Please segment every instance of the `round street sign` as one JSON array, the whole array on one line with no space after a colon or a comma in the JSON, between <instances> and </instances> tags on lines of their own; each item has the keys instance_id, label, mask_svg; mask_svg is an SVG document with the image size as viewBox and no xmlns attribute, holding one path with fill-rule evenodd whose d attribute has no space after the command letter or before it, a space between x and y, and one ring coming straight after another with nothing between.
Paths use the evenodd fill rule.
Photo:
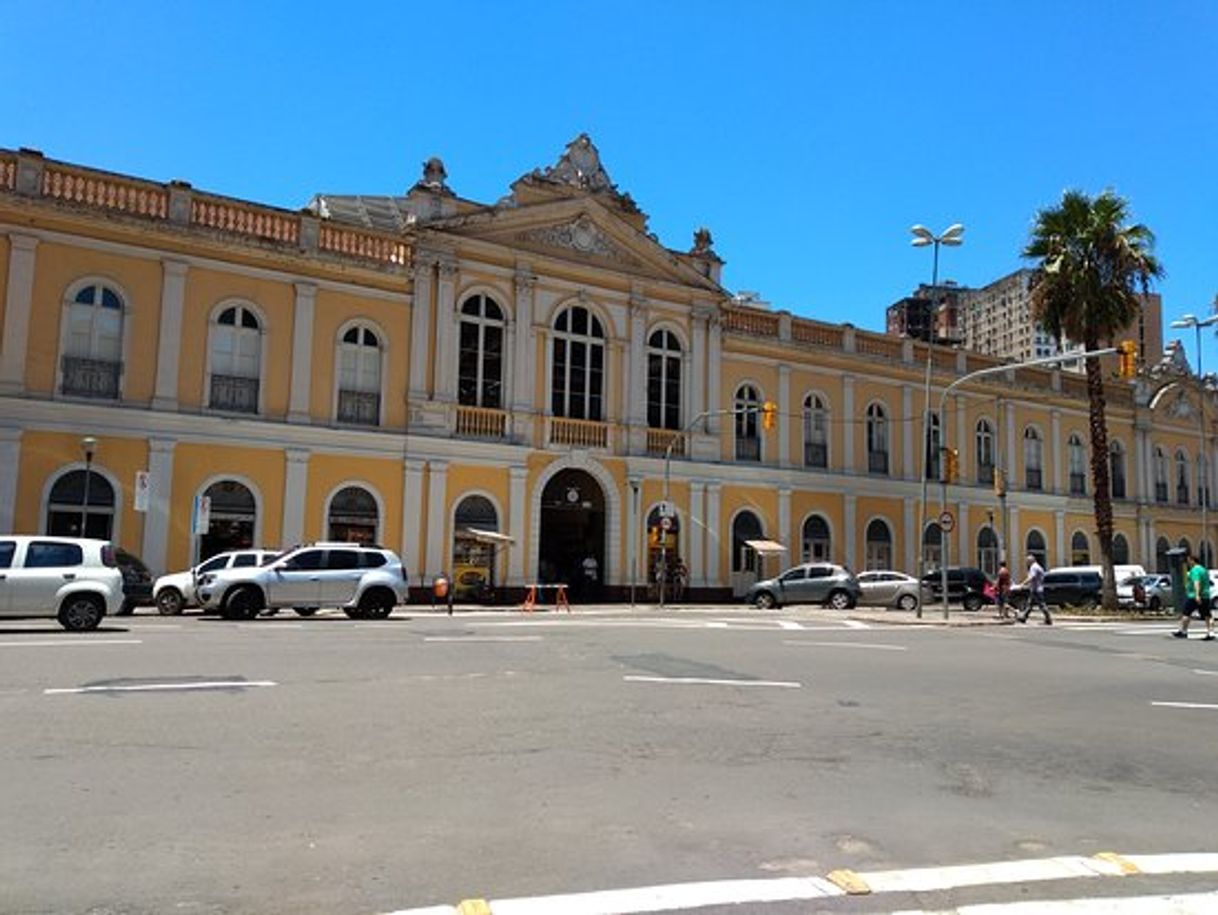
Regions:
<instances>
[{"instance_id":1,"label":"round street sign","mask_svg":"<svg viewBox=\"0 0 1218 915\"><path fill-rule=\"evenodd\" d=\"M944 532L951 532L954 527L954 517L950 511L944 511L939 515L938 520L940 526Z\"/></svg>"},{"instance_id":2,"label":"round street sign","mask_svg":"<svg viewBox=\"0 0 1218 915\"><path fill-rule=\"evenodd\" d=\"M670 516L665 516L660 519L660 525L663 531L667 531L671 529L672 525L672 520Z\"/></svg>"}]
</instances>

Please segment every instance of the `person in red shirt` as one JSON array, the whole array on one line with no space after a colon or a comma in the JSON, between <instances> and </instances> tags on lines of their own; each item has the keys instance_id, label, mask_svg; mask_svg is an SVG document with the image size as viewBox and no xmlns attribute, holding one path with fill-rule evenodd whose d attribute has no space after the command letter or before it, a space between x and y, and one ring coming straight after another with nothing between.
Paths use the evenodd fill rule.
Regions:
<instances>
[{"instance_id":1,"label":"person in red shirt","mask_svg":"<svg viewBox=\"0 0 1218 915\"><path fill-rule=\"evenodd\" d=\"M1004 619L1008 618L1007 598L1011 585L1011 577L1005 561L1001 561L998 568L996 587L996 601L999 618Z\"/></svg>"}]
</instances>

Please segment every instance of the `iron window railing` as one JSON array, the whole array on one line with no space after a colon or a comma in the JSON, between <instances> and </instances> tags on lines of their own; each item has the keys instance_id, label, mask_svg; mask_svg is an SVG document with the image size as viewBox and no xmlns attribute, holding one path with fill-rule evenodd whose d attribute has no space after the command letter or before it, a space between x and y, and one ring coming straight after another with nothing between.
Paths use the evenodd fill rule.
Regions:
<instances>
[{"instance_id":1,"label":"iron window railing","mask_svg":"<svg viewBox=\"0 0 1218 915\"><path fill-rule=\"evenodd\" d=\"M209 406L213 409L244 413L258 413L259 379L219 374L212 374L210 382L210 391Z\"/></svg>"},{"instance_id":2,"label":"iron window railing","mask_svg":"<svg viewBox=\"0 0 1218 915\"><path fill-rule=\"evenodd\" d=\"M991 485L994 481L994 477L995 469L993 464L983 464L978 465L978 482L982 484Z\"/></svg>"},{"instance_id":3,"label":"iron window railing","mask_svg":"<svg viewBox=\"0 0 1218 915\"><path fill-rule=\"evenodd\" d=\"M73 356L64 356L62 360L63 375L61 392L66 395L105 399L119 399L119 381L122 370L121 362Z\"/></svg>"},{"instance_id":4,"label":"iron window railing","mask_svg":"<svg viewBox=\"0 0 1218 915\"><path fill-rule=\"evenodd\" d=\"M1086 478L1084 473L1071 473L1069 476L1069 494L1075 496L1081 496L1086 494Z\"/></svg>"},{"instance_id":5,"label":"iron window railing","mask_svg":"<svg viewBox=\"0 0 1218 915\"><path fill-rule=\"evenodd\" d=\"M1042 470L1039 468L1026 468L1025 475L1026 489L1039 491L1043 489Z\"/></svg>"},{"instance_id":6,"label":"iron window railing","mask_svg":"<svg viewBox=\"0 0 1218 915\"><path fill-rule=\"evenodd\" d=\"M362 425L375 426L379 425L380 405L380 394L376 392L366 392L340 389L338 401L338 412L337 417L339 422Z\"/></svg>"},{"instance_id":7,"label":"iron window railing","mask_svg":"<svg viewBox=\"0 0 1218 915\"><path fill-rule=\"evenodd\" d=\"M824 443L806 442L804 446L804 460L805 466L823 468L827 467L827 445Z\"/></svg>"},{"instance_id":8,"label":"iron window railing","mask_svg":"<svg viewBox=\"0 0 1218 915\"><path fill-rule=\"evenodd\" d=\"M736 440L736 459L746 461L760 461L761 455L761 444L759 438L738 437Z\"/></svg>"},{"instance_id":9,"label":"iron window railing","mask_svg":"<svg viewBox=\"0 0 1218 915\"><path fill-rule=\"evenodd\" d=\"M1168 486L1166 482L1155 482L1155 498L1157 502L1166 503L1168 500Z\"/></svg>"},{"instance_id":10,"label":"iron window railing","mask_svg":"<svg viewBox=\"0 0 1218 915\"><path fill-rule=\"evenodd\" d=\"M888 451L870 451L868 454L868 469L870 473L879 474L887 474L889 470Z\"/></svg>"}]
</instances>

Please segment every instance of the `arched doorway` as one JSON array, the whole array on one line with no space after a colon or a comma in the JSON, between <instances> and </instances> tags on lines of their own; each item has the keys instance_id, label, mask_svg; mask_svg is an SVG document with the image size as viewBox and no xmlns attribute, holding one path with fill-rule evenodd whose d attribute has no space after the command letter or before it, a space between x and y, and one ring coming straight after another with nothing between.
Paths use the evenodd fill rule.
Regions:
<instances>
[{"instance_id":1,"label":"arched doorway","mask_svg":"<svg viewBox=\"0 0 1218 915\"><path fill-rule=\"evenodd\" d=\"M999 547L997 535L991 525L979 529L977 540L978 567L988 576L995 577L998 571Z\"/></svg>"},{"instance_id":2,"label":"arched doorway","mask_svg":"<svg viewBox=\"0 0 1218 915\"><path fill-rule=\"evenodd\" d=\"M204 560L221 552L254 547L256 523L256 503L253 493L243 484L234 480L221 480L210 485L203 495L210 500L210 518L208 531L201 536L198 560Z\"/></svg>"},{"instance_id":3,"label":"arched doorway","mask_svg":"<svg viewBox=\"0 0 1218 915\"><path fill-rule=\"evenodd\" d=\"M802 530L801 561L805 563L812 562L829 562L831 558L831 534L828 524L824 518L819 515L811 515L804 523Z\"/></svg>"},{"instance_id":4,"label":"arched doorway","mask_svg":"<svg viewBox=\"0 0 1218 915\"><path fill-rule=\"evenodd\" d=\"M941 526L936 522L930 522L924 530L922 540L922 558L924 566L927 571L932 571L940 569L943 563L943 532Z\"/></svg>"},{"instance_id":5,"label":"arched doorway","mask_svg":"<svg viewBox=\"0 0 1218 915\"><path fill-rule=\"evenodd\" d=\"M348 486L335 493L330 502L327 517L328 540L335 541L371 544L377 540L379 512L377 502L371 493L359 486Z\"/></svg>"},{"instance_id":6,"label":"arched doorway","mask_svg":"<svg viewBox=\"0 0 1218 915\"><path fill-rule=\"evenodd\" d=\"M892 532L886 521L877 518L871 521L866 528L865 537L865 570L887 570L892 568L893 546Z\"/></svg>"},{"instance_id":7,"label":"arched doorway","mask_svg":"<svg viewBox=\"0 0 1218 915\"><path fill-rule=\"evenodd\" d=\"M606 519L605 496L600 484L586 471L570 468L558 472L545 486L541 495L538 561L538 577L541 582L561 582L570 585L572 596L585 600L598 598L602 593L605 564L605 535Z\"/></svg>"},{"instance_id":8,"label":"arched doorway","mask_svg":"<svg viewBox=\"0 0 1218 915\"><path fill-rule=\"evenodd\" d=\"M498 533L498 514L491 500L482 495L470 495L462 499L455 509L453 529L454 533L452 571L455 595L462 600L482 599L495 582L496 546L486 535Z\"/></svg>"},{"instance_id":9,"label":"arched doorway","mask_svg":"<svg viewBox=\"0 0 1218 915\"><path fill-rule=\"evenodd\" d=\"M111 483L95 470L89 470L86 487L86 470L75 470L65 473L56 480L50 491L47 507L46 533L55 536L88 537L106 540L112 539L115 508L115 494ZM81 531L82 512L85 517L84 532Z\"/></svg>"},{"instance_id":10,"label":"arched doorway","mask_svg":"<svg viewBox=\"0 0 1218 915\"><path fill-rule=\"evenodd\" d=\"M751 511L745 510L736 515L732 524L732 533L731 580L734 596L742 596L758 578L758 557L756 551L746 541L764 539L763 529L760 520Z\"/></svg>"}]
</instances>

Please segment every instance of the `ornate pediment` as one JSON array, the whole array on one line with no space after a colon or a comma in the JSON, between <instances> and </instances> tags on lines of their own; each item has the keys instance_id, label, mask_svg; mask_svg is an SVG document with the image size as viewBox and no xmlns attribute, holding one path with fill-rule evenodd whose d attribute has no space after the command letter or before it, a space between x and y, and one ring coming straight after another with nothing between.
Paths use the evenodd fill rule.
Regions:
<instances>
[{"instance_id":1,"label":"ornate pediment","mask_svg":"<svg viewBox=\"0 0 1218 915\"><path fill-rule=\"evenodd\" d=\"M637 268L642 266L642 262L612 240L585 214L580 214L577 218L563 223L527 229L516 234L516 240L525 244L562 249L590 257L608 261L619 265Z\"/></svg>"}]
</instances>

